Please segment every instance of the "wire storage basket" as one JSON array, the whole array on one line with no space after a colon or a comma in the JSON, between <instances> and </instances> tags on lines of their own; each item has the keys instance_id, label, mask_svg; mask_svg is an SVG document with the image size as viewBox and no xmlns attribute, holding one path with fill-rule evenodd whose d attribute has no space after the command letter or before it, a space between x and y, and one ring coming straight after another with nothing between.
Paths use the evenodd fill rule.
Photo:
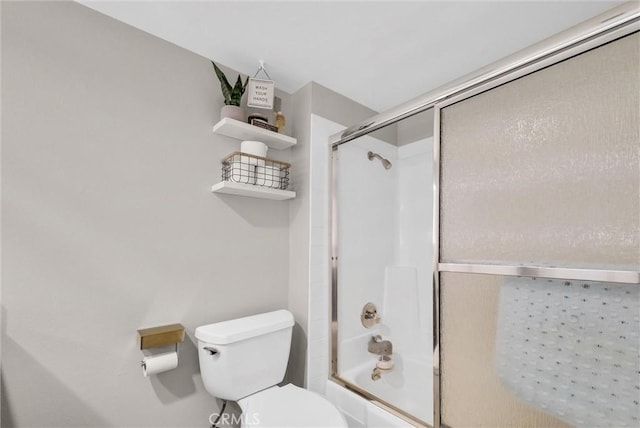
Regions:
<instances>
[{"instance_id":1,"label":"wire storage basket","mask_svg":"<svg viewBox=\"0 0 640 428\"><path fill-rule=\"evenodd\" d=\"M227 181L277 189L286 190L289 185L289 176L291 164L246 153L240 152L233 152L222 160L222 180Z\"/></svg>"}]
</instances>

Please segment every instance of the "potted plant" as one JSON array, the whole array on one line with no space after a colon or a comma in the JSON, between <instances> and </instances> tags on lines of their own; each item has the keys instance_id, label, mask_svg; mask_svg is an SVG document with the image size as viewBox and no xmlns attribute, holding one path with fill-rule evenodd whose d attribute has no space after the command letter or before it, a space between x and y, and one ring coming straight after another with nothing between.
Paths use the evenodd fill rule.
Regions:
<instances>
[{"instance_id":1,"label":"potted plant","mask_svg":"<svg viewBox=\"0 0 640 428\"><path fill-rule=\"evenodd\" d=\"M227 117L244 122L245 118L245 112L240 106L242 95L244 94L249 78L248 76L243 85L240 75L238 75L235 85L232 88L223 71L212 61L211 61L217 76L220 82L222 93L224 97L224 105L221 110L220 117L222 118Z\"/></svg>"}]
</instances>

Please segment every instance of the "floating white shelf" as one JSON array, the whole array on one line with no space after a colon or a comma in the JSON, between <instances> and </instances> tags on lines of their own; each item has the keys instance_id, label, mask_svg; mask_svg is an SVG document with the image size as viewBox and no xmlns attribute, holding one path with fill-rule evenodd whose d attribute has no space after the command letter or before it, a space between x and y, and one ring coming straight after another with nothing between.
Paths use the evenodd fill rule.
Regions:
<instances>
[{"instance_id":1,"label":"floating white shelf","mask_svg":"<svg viewBox=\"0 0 640 428\"><path fill-rule=\"evenodd\" d=\"M297 143L296 138L270 131L253 125L228 118L222 118L213 128L213 132L217 134L222 135L240 140L254 140L263 142L271 148L278 150L289 148Z\"/></svg>"},{"instance_id":2,"label":"floating white shelf","mask_svg":"<svg viewBox=\"0 0 640 428\"><path fill-rule=\"evenodd\" d=\"M296 193L292 191L269 188L255 185L239 183L227 181L222 181L212 186L212 192L251 197L275 200L286 200L295 198Z\"/></svg>"}]
</instances>

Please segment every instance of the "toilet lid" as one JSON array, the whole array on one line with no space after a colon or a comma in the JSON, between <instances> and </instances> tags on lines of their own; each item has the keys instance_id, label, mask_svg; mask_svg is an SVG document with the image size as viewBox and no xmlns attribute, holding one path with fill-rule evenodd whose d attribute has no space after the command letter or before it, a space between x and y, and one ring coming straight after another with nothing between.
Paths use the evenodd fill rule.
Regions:
<instances>
[{"instance_id":1,"label":"toilet lid","mask_svg":"<svg viewBox=\"0 0 640 428\"><path fill-rule=\"evenodd\" d=\"M279 428L296 427L327 427L346 428L347 424L343 416L335 406L323 397L315 393L291 384L280 387L273 387L247 397L239 401L242 412L243 427L275 427Z\"/></svg>"}]
</instances>

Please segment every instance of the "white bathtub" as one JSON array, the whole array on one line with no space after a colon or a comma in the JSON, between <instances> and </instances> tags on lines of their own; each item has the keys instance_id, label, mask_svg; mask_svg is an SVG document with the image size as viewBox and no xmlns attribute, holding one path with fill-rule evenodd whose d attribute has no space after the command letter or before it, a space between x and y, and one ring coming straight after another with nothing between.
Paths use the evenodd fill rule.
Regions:
<instances>
[{"instance_id":1,"label":"white bathtub","mask_svg":"<svg viewBox=\"0 0 640 428\"><path fill-rule=\"evenodd\" d=\"M404 428L413 426L360 396L328 379L326 386L326 398L341 410L348 424L349 428Z\"/></svg>"},{"instance_id":2,"label":"white bathtub","mask_svg":"<svg viewBox=\"0 0 640 428\"><path fill-rule=\"evenodd\" d=\"M388 373L383 373L380 379L374 381L371 377L371 373L375 364L375 360L371 360L366 363L340 374L342 379L368 391L377 396L381 400L400 408L427 423L433 425L433 381L431 377L433 372L430 361L425 361L425 357L417 358L396 356L394 369ZM384 410L353 392L330 381L327 387L327 397L346 414L350 427L406 427L412 425Z\"/></svg>"},{"instance_id":3,"label":"white bathtub","mask_svg":"<svg viewBox=\"0 0 640 428\"><path fill-rule=\"evenodd\" d=\"M383 372L379 380L373 380L371 376L375 363L375 359L341 374L341 378L370 392L382 400L399 408L432 425L433 413L433 383L432 376L433 370L430 362L423 357L394 355L394 368L389 372Z\"/></svg>"}]
</instances>

